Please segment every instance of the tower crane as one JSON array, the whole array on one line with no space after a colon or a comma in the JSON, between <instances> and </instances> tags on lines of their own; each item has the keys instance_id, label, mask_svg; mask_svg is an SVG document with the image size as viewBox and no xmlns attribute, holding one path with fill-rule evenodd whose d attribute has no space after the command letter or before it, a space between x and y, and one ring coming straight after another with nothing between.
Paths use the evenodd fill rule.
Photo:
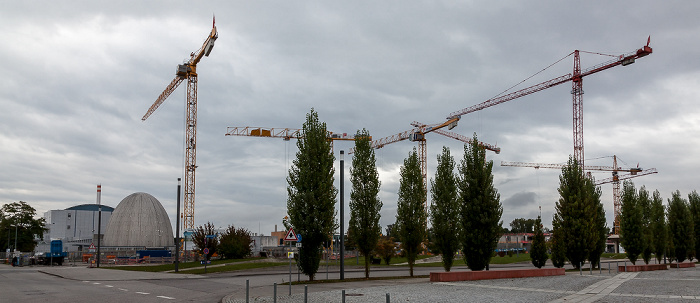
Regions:
<instances>
[{"instance_id":1,"label":"tower crane","mask_svg":"<svg viewBox=\"0 0 700 303\"><path fill-rule=\"evenodd\" d=\"M244 127L227 127L226 136L247 136L260 137L281 138L288 142L291 139L298 139L302 138L302 129L282 128L277 128L255 127L246 126ZM346 133L335 133L328 131L328 140L333 141L339 140L340 141L353 141L357 139L355 137ZM369 140L373 139L370 135Z\"/></svg>"},{"instance_id":2,"label":"tower crane","mask_svg":"<svg viewBox=\"0 0 700 303\"><path fill-rule=\"evenodd\" d=\"M638 167L634 168L624 169L618 166L617 161L617 156L613 154L613 166L582 166L584 170L612 171L612 177L596 181L595 185L600 185L609 183L613 183L614 220L613 227L613 234L619 234L619 217L621 209L620 188L620 181L641 176L658 173L656 169L652 168L644 170ZM514 162L508 162L502 161L500 166L531 167L537 169L542 168L561 169L566 165L562 164L548 164L536 163ZM624 175L619 175L620 171L629 173Z\"/></svg>"},{"instance_id":3,"label":"tower crane","mask_svg":"<svg viewBox=\"0 0 700 303\"><path fill-rule=\"evenodd\" d=\"M194 228L195 185L196 155L196 136L197 114L197 87L198 77L196 69L199 62L203 56L209 56L213 48L218 35L214 18L213 23L213 27L210 33L199 50L190 54L190 59L185 63L178 65L175 77L148 110L141 120L144 121L152 114L185 79L187 79L186 114L185 123L186 128L185 133L185 138L184 191L183 226L185 229Z\"/></svg>"},{"instance_id":4,"label":"tower crane","mask_svg":"<svg viewBox=\"0 0 700 303\"><path fill-rule=\"evenodd\" d=\"M596 73L618 66L626 66L632 64L638 59L651 54L653 50L649 47L650 39L650 35L646 45L636 51L618 56L614 59L585 69L581 69L580 64L580 51L576 50L567 56L574 55L574 65L573 72L505 95L495 97L478 104L451 113L447 116L447 120L450 121L463 115L484 109L499 104L532 94L567 82L572 82L573 110L573 126L574 158L578 161L579 165L584 166L583 122L583 114L582 103L583 87L582 82L584 77Z\"/></svg>"},{"instance_id":5,"label":"tower crane","mask_svg":"<svg viewBox=\"0 0 700 303\"><path fill-rule=\"evenodd\" d=\"M407 140L419 143L418 153L421 169L422 181L425 189L427 190L427 142L424 136L428 133L433 132L467 143L472 143L474 139L455 133L441 129L447 126L449 130L455 128L460 117L456 117L445 122L438 124L428 125L415 121L410 124L416 128L386 137L371 141L371 147L377 149L381 148L389 144L395 143L400 141ZM488 150L500 153L500 148L484 142L479 142L478 144ZM355 153L352 147L347 154Z\"/></svg>"}]
</instances>

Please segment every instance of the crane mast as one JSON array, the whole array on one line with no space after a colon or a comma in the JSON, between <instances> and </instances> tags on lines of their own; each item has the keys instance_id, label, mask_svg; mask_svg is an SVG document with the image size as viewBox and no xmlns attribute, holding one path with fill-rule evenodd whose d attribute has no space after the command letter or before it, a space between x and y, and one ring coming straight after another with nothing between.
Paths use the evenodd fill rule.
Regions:
<instances>
[{"instance_id":1,"label":"crane mast","mask_svg":"<svg viewBox=\"0 0 700 303\"><path fill-rule=\"evenodd\" d=\"M218 38L218 34L214 19L212 30L200 49L190 54L190 59L185 63L178 65L175 77L148 110L142 118L143 122L152 114L185 79L187 79L186 114L185 115L185 148L183 213L178 215L182 216L182 220L184 229L189 229L194 228L195 186L196 156L197 116L197 91L198 75L196 69L199 62L203 56L209 56L214 46L214 42Z\"/></svg>"}]
</instances>

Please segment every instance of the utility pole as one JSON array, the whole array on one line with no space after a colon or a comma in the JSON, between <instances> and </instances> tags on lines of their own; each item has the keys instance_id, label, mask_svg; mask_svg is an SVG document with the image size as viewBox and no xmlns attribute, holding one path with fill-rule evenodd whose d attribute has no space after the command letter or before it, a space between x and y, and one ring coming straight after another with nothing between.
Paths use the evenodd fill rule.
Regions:
<instances>
[{"instance_id":1,"label":"utility pole","mask_svg":"<svg viewBox=\"0 0 700 303\"><path fill-rule=\"evenodd\" d=\"M344 227L344 150L341 150L340 153L340 280L344 280L344 232L345 234Z\"/></svg>"},{"instance_id":2,"label":"utility pole","mask_svg":"<svg viewBox=\"0 0 700 303\"><path fill-rule=\"evenodd\" d=\"M100 267L101 251L101 184L97 184L97 192L98 214L98 227L97 248L97 260L96 267L98 268Z\"/></svg>"}]
</instances>

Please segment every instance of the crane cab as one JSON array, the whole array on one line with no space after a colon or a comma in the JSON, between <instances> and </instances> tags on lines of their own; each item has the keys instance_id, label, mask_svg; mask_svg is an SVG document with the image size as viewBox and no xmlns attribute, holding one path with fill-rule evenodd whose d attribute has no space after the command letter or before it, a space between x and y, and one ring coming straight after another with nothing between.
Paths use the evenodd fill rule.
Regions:
<instances>
[{"instance_id":1,"label":"crane cab","mask_svg":"<svg viewBox=\"0 0 700 303\"><path fill-rule=\"evenodd\" d=\"M182 79L188 78L187 77L188 73L192 71L191 67L189 65L185 64L181 64L177 66L176 75Z\"/></svg>"},{"instance_id":2,"label":"crane cab","mask_svg":"<svg viewBox=\"0 0 700 303\"><path fill-rule=\"evenodd\" d=\"M409 135L409 141L421 141L426 140L423 138L425 138L423 133L414 132Z\"/></svg>"}]
</instances>

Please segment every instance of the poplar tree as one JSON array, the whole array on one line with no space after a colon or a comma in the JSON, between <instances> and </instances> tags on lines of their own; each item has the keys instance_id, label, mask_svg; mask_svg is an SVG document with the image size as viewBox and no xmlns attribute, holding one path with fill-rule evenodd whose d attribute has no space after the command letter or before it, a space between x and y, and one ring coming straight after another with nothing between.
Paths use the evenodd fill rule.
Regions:
<instances>
[{"instance_id":1,"label":"poplar tree","mask_svg":"<svg viewBox=\"0 0 700 303\"><path fill-rule=\"evenodd\" d=\"M493 161L486 161L485 149L478 145L477 135L475 133L471 144L465 144L464 155L459 168L459 178L458 183L459 191L460 217L462 228L461 242L466 265L473 271L480 271L487 267L495 249L502 232L502 223L501 218L503 210L500 200L500 196L493 184L493 177L492 173Z\"/></svg>"},{"instance_id":2,"label":"poplar tree","mask_svg":"<svg viewBox=\"0 0 700 303\"><path fill-rule=\"evenodd\" d=\"M550 241L551 249L551 255L550 257L554 266L557 268L561 268L565 265L566 257L566 248L564 240L562 239L564 236L560 230L559 232L559 224L556 220L553 223L553 229Z\"/></svg>"},{"instance_id":3,"label":"poplar tree","mask_svg":"<svg viewBox=\"0 0 700 303\"><path fill-rule=\"evenodd\" d=\"M287 190L288 194L287 207L289 222L294 228L297 234L303 234L302 246L299 251L298 267L312 282L318 269L321 258L320 250L324 242L328 240L337 225L335 219L335 207L337 190L334 186L334 157L331 151L331 145L325 123L319 122L318 113L312 109L303 125L301 137L297 142L298 151L289 172L287 180L288 185Z\"/></svg>"},{"instance_id":4,"label":"poplar tree","mask_svg":"<svg viewBox=\"0 0 700 303\"><path fill-rule=\"evenodd\" d=\"M678 263L682 262L687 258L694 247L694 226L692 217L686 200L682 198L680 192L677 191L672 194L672 198L668 200L668 226L670 237L670 243L672 247L671 251L671 255Z\"/></svg>"},{"instance_id":5,"label":"poplar tree","mask_svg":"<svg viewBox=\"0 0 700 303\"><path fill-rule=\"evenodd\" d=\"M587 259L591 262L593 267L600 267L600 259L606 248L608 233L607 222L604 207L600 199L602 192L599 187L595 186L594 180L590 178L586 178L586 184L589 194L589 200L592 205L594 212L591 218L593 218L591 234L592 232L592 246Z\"/></svg>"},{"instance_id":6,"label":"poplar tree","mask_svg":"<svg viewBox=\"0 0 700 303\"><path fill-rule=\"evenodd\" d=\"M651 224L652 209L651 208L651 198L648 191L646 189L643 185L638 192L638 207L640 207L642 215L642 237L644 245L641 254L643 261L644 259L645 264L649 264L653 251L653 238Z\"/></svg>"},{"instance_id":7,"label":"poplar tree","mask_svg":"<svg viewBox=\"0 0 700 303\"><path fill-rule=\"evenodd\" d=\"M435 245L442 256L442 263L445 271L449 272L453 264L454 260L455 254L459 248L459 236L460 232L458 195L455 174L454 176L455 162L453 158L450 154L449 148L443 146L443 152L438 157L438 163L435 175L435 179L431 181L431 192L432 204L430 208L430 215L434 236Z\"/></svg>"},{"instance_id":8,"label":"poplar tree","mask_svg":"<svg viewBox=\"0 0 700 303\"><path fill-rule=\"evenodd\" d=\"M380 189L380 183L376 165L375 153L371 145L369 132L365 129L356 133L355 150L350 171L352 187L349 205L351 214L349 225L349 229L353 235L356 246L361 253L365 256L365 278L369 278L371 256L377 245L381 231L381 227L379 223L382 204L378 196Z\"/></svg>"},{"instance_id":9,"label":"poplar tree","mask_svg":"<svg viewBox=\"0 0 700 303\"><path fill-rule=\"evenodd\" d=\"M652 232L652 239L651 244L658 263L661 261L666 251L667 243L667 228L665 212L662 199L658 190L655 190L652 196L651 205L651 216L650 221Z\"/></svg>"},{"instance_id":10,"label":"poplar tree","mask_svg":"<svg viewBox=\"0 0 700 303\"><path fill-rule=\"evenodd\" d=\"M426 190L423 184L419 160L415 147L400 169L400 182L398 195L396 223L394 227L397 231L398 236L408 260L410 276L413 276L413 269L420 246L426 236L427 220L425 205Z\"/></svg>"},{"instance_id":11,"label":"poplar tree","mask_svg":"<svg viewBox=\"0 0 700 303\"><path fill-rule=\"evenodd\" d=\"M693 234L694 234L695 243L693 251L693 255L699 260L698 255L700 252L700 196L694 189L689 195L688 193L689 208L691 215L693 219L694 226L694 230Z\"/></svg>"},{"instance_id":12,"label":"poplar tree","mask_svg":"<svg viewBox=\"0 0 700 303\"><path fill-rule=\"evenodd\" d=\"M595 258L600 247L601 236L604 232L606 226L600 223L600 219L605 213L601 212L600 191L595 185L592 179L585 176L582 169L574 158L570 157L568 163L563 167L558 190L560 197L556 203L553 221L553 237L557 239L557 249L564 249L566 257L577 270L587 258ZM553 252L552 261L555 257Z\"/></svg>"},{"instance_id":13,"label":"poplar tree","mask_svg":"<svg viewBox=\"0 0 700 303\"><path fill-rule=\"evenodd\" d=\"M530 254L532 264L539 269L545 265L548 258L546 245L545 238L542 227L541 218L542 217L538 216L535 222L534 229L534 237L532 243L532 248Z\"/></svg>"},{"instance_id":14,"label":"poplar tree","mask_svg":"<svg viewBox=\"0 0 700 303\"><path fill-rule=\"evenodd\" d=\"M638 202L638 195L632 181L624 181L621 197L620 227L621 245L625 248L626 255L631 262L635 264L638 257L645 247L643 231L643 214Z\"/></svg>"}]
</instances>

